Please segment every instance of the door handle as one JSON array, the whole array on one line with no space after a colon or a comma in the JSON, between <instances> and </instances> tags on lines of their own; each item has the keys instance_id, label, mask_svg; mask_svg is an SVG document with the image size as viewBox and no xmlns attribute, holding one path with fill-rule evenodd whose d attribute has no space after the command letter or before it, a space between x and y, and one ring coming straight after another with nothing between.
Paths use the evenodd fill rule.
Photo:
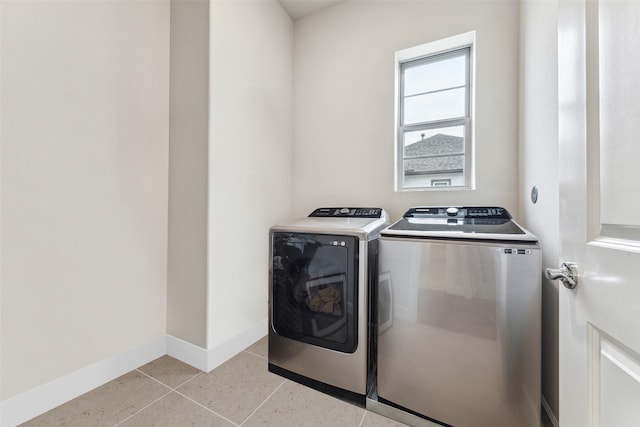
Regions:
<instances>
[{"instance_id":1,"label":"door handle","mask_svg":"<svg viewBox=\"0 0 640 427\"><path fill-rule=\"evenodd\" d=\"M565 287L569 289L573 289L577 286L578 282L578 274L577 269L575 263L567 262L561 263L560 269L556 269L546 268L545 273L546 278L550 280L560 280Z\"/></svg>"}]
</instances>

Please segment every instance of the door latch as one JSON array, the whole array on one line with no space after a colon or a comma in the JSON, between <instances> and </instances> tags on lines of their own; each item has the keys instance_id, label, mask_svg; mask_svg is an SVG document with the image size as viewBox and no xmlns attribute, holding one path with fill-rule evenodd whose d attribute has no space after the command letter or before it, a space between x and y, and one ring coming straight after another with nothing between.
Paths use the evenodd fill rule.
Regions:
<instances>
[{"instance_id":1,"label":"door latch","mask_svg":"<svg viewBox=\"0 0 640 427\"><path fill-rule=\"evenodd\" d=\"M545 277L550 280L557 280L559 279L564 286L569 289L573 289L577 286L578 282L578 275L577 268L575 263L567 262L563 262L560 267L560 269L545 268Z\"/></svg>"}]
</instances>

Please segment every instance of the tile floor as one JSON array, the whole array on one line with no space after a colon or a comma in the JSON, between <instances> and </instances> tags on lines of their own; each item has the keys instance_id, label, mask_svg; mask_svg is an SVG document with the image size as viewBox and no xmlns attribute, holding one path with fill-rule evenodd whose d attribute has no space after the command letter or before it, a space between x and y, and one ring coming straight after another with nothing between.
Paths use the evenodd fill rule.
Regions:
<instances>
[{"instance_id":1,"label":"tile floor","mask_svg":"<svg viewBox=\"0 0 640 427\"><path fill-rule=\"evenodd\" d=\"M212 426L216 427L237 426L247 427L258 426L296 427L304 426L359 427L388 427L405 425L388 419L359 407L282 378L267 371L267 343L266 338L259 341L209 373L205 373L168 356L164 356L23 424L24 427L43 426Z\"/></svg>"}]
</instances>

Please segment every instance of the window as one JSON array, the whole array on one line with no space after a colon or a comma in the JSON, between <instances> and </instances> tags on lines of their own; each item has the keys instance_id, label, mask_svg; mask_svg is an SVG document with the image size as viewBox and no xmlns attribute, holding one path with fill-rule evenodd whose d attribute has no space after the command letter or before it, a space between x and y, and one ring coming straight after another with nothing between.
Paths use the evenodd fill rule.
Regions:
<instances>
[{"instance_id":1,"label":"window","mask_svg":"<svg viewBox=\"0 0 640 427\"><path fill-rule=\"evenodd\" d=\"M475 33L472 32L398 52L396 53L397 79L396 190L419 190L440 187L473 188L472 158L473 66Z\"/></svg>"}]
</instances>

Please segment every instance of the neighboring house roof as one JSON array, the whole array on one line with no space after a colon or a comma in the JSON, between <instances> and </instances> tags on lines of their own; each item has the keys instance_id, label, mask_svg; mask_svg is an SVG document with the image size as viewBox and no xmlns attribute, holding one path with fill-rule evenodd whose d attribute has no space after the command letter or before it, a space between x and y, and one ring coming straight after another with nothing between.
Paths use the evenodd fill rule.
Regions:
<instances>
[{"instance_id":1,"label":"neighboring house roof","mask_svg":"<svg viewBox=\"0 0 640 427\"><path fill-rule=\"evenodd\" d=\"M404 169L405 175L449 173L462 172L464 167L464 138L441 134L437 134L410 145L405 148L405 156Z\"/></svg>"}]
</instances>

